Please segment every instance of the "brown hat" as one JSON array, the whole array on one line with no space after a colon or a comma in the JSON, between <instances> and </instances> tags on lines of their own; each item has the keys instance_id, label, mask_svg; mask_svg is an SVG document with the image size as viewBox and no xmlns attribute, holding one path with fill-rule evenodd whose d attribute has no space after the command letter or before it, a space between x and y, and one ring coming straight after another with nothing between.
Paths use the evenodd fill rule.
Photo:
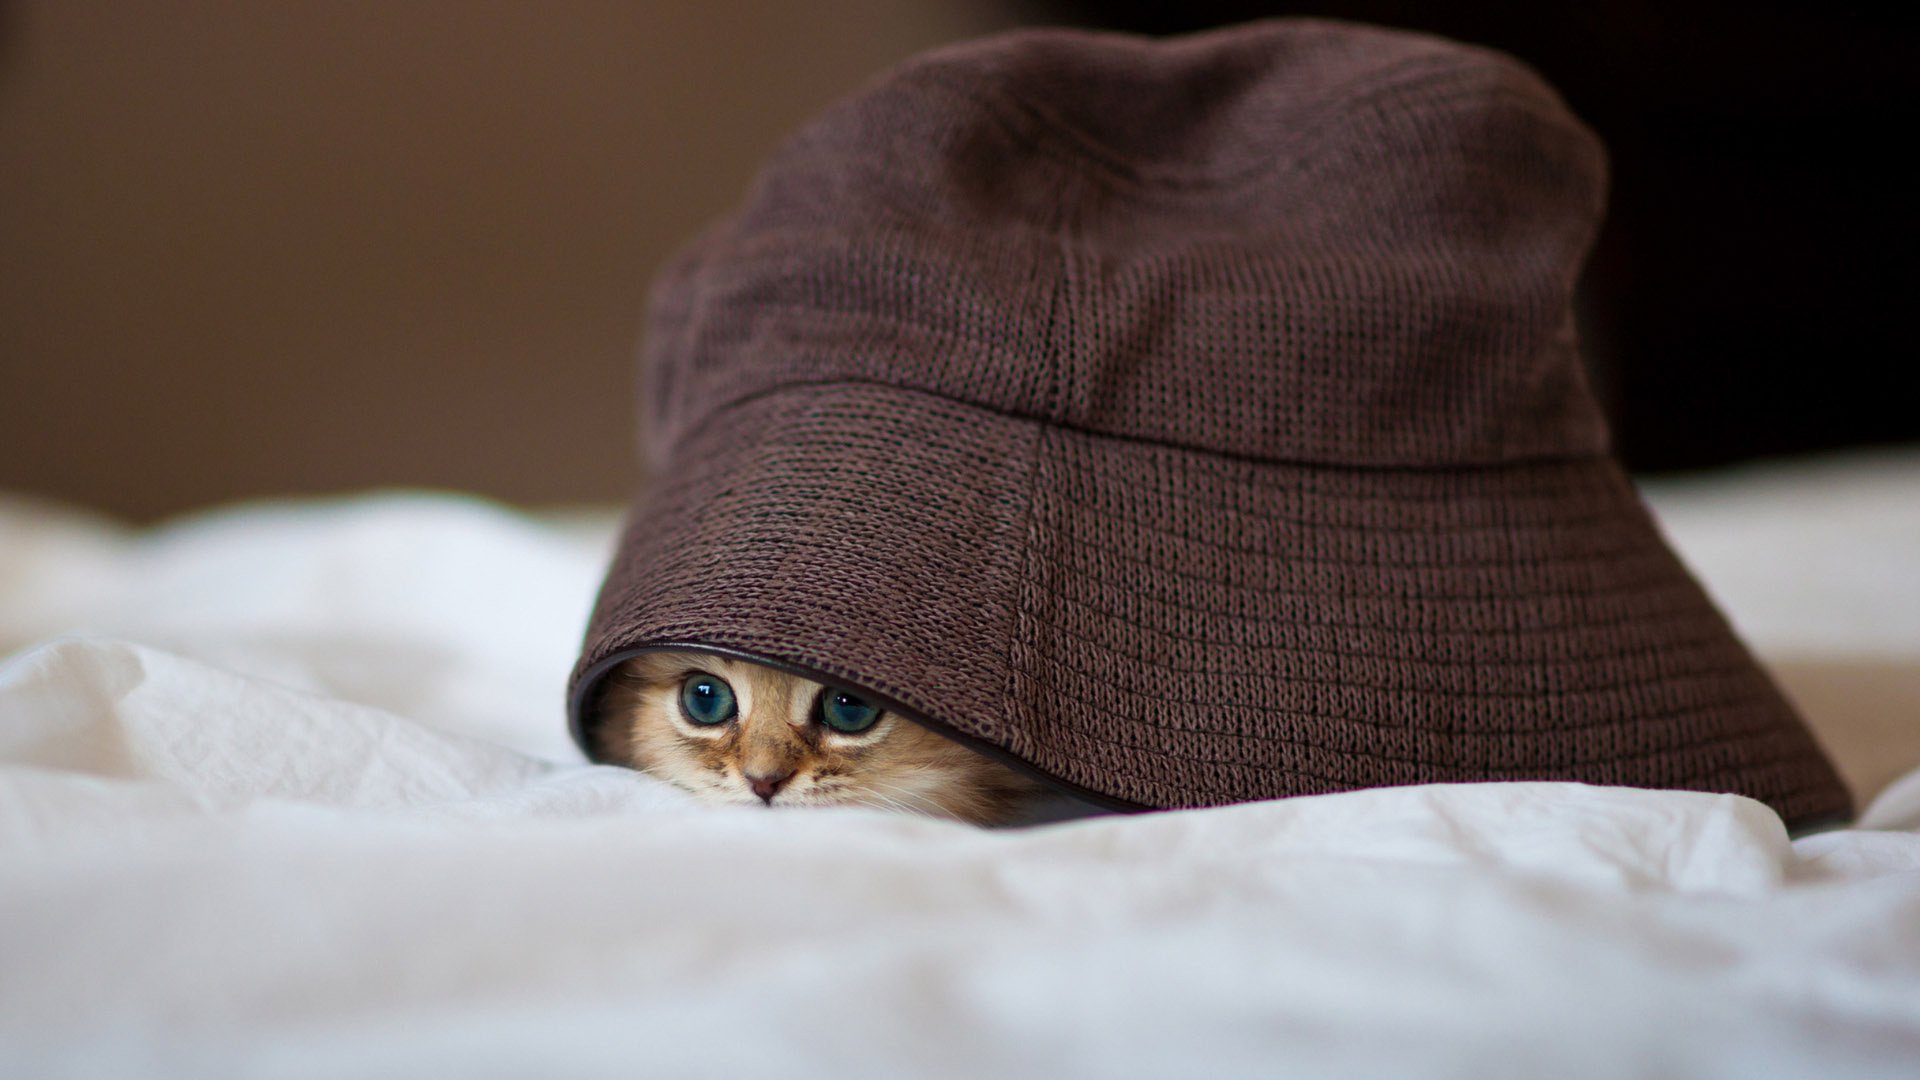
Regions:
<instances>
[{"instance_id":1,"label":"brown hat","mask_svg":"<svg viewBox=\"0 0 1920 1080\"><path fill-rule=\"evenodd\" d=\"M1537 75L1508 57L1431 37L1291 19L1166 40L1066 31L1021 32L934 52L903 65L806 127L775 155L738 214L700 237L658 283L644 354L656 483L633 510L573 676L572 723L584 746L599 677L634 652L661 646L728 651L856 689L917 721L1117 806L1186 807L1409 783L1542 779L1750 794L1801 827L1849 814L1849 797L1802 724L1664 543L1615 460L1577 354L1569 299L1605 196L1603 150Z\"/></svg>"}]
</instances>

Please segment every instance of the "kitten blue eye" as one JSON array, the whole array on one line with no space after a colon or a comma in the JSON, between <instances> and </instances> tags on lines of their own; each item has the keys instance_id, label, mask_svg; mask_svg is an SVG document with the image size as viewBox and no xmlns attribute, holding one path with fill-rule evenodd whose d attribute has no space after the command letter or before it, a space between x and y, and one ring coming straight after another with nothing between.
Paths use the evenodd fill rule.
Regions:
<instances>
[{"instance_id":1,"label":"kitten blue eye","mask_svg":"<svg viewBox=\"0 0 1920 1080\"><path fill-rule=\"evenodd\" d=\"M731 687L724 680L708 675L694 675L686 679L682 686L680 700L682 710L687 719L696 725L715 726L726 722L737 716L737 707Z\"/></svg>"},{"instance_id":2,"label":"kitten blue eye","mask_svg":"<svg viewBox=\"0 0 1920 1080\"><path fill-rule=\"evenodd\" d=\"M841 733L854 734L870 729L879 718L880 710L862 699L845 691L829 689L822 693L818 707L821 721L828 727Z\"/></svg>"}]
</instances>

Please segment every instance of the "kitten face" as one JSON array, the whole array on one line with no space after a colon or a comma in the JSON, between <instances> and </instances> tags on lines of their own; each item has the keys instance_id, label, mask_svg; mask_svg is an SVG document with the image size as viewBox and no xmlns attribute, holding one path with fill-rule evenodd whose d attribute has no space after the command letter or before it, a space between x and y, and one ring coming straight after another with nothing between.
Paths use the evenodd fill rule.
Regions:
<instances>
[{"instance_id":1,"label":"kitten face","mask_svg":"<svg viewBox=\"0 0 1920 1080\"><path fill-rule=\"evenodd\" d=\"M989 824L1010 820L1042 789L1036 781L849 693L764 666L698 653L656 652L633 658L611 674L596 732L602 759L630 764L713 803L767 807L866 805Z\"/></svg>"}]
</instances>

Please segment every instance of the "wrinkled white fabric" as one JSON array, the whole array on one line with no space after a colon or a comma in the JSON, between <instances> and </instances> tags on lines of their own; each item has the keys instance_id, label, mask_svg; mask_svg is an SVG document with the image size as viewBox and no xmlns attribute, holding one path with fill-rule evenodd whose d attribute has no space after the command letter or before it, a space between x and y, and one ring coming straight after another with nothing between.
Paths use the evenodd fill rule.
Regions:
<instances>
[{"instance_id":1,"label":"wrinkled white fabric","mask_svg":"<svg viewBox=\"0 0 1920 1080\"><path fill-rule=\"evenodd\" d=\"M24 503L0 507L0 649L18 650L0 666L0 1076L706 1076L1904 1076L1920 1061L1920 772L1887 791L1856 828L1791 840L1767 808L1744 798L1550 784L1437 785L994 832L857 810L786 813L704 809L644 775L581 764L565 737L560 695L609 540L610 521L562 529L459 498L399 496L233 510L139 535Z\"/></svg>"}]
</instances>

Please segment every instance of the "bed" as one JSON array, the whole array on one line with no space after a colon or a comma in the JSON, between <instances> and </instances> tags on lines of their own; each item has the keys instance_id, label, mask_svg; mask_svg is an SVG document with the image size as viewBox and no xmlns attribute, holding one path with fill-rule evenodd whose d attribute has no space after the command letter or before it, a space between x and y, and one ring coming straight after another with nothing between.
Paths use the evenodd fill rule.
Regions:
<instances>
[{"instance_id":1,"label":"bed","mask_svg":"<svg viewBox=\"0 0 1920 1080\"><path fill-rule=\"evenodd\" d=\"M1920 1062L1920 452L1888 452L1789 462L1649 486L1649 498L1673 540L1805 711L1864 808L1854 827L1791 839L1766 807L1741 797L1535 783L1412 787L994 831L860 810L783 813L706 809L641 774L584 764L565 733L562 690L616 524L610 511L528 516L468 497L407 492L236 506L140 531L25 498L0 502L0 1076L1063 1076L1918 1076Z\"/></svg>"}]
</instances>

